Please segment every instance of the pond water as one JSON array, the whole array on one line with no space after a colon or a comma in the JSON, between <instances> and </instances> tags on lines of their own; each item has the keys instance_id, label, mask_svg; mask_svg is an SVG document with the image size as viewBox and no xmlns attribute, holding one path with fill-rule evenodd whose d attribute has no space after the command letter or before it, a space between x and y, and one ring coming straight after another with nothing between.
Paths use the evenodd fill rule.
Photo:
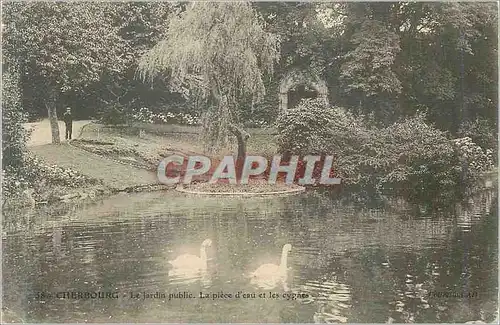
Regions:
<instances>
[{"instance_id":1,"label":"pond water","mask_svg":"<svg viewBox=\"0 0 500 325\"><path fill-rule=\"evenodd\" d=\"M283 198L196 198L170 192L122 194L91 204L43 208L31 213L18 212L17 216L6 216L3 237L3 299L5 315L26 322L302 322L310 323L341 322L462 322L481 319L492 322L496 316L498 284L497 207L496 193L481 194L467 205L440 210L400 203L371 208L324 197L314 192ZM288 256L286 276L262 281L249 275L264 263L280 264L284 244L291 244L292 248ZM175 268L168 262L184 254L201 255L200 246L208 238L213 243L206 248L206 269ZM65 292L102 293L104 298L78 299Z\"/></svg>"}]
</instances>

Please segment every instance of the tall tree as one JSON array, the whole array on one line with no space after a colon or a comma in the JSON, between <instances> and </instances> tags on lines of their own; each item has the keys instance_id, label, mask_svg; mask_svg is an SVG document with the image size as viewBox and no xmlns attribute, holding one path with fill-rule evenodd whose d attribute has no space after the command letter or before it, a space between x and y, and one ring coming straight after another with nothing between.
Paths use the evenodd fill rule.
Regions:
<instances>
[{"instance_id":1,"label":"tall tree","mask_svg":"<svg viewBox=\"0 0 500 325\"><path fill-rule=\"evenodd\" d=\"M333 39L327 36L330 32L318 17L318 12L321 8L321 5L313 2L254 2L253 5L256 9L263 17L266 23L266 30L280 36L280 52L281 58L278 68L286 71L293 67L313 70L316 74L321 75L325 67L325 59L330 53L331 45L329 42Z\"/></svg>"},{"instance_id":2,"label":"tall tree","mask_svg":"<svg viewBox=\"0 0 500 325\"><path fill-rule=\"evenodd\" d=\"M4 21L5 25L3 39L4 50L12 57L16 57L19 63L21 73L33 79L44 80L36 86L43 89L44 99L51 125L53 143L60 143L56 105L58 97L63 93L77 89L83 89L93 82L98 81L104 70L120 70L128 61L130 54L127 43L123 42L118 33L119 26L113 21L113 12L116 8L115 4L86 2L82 3L38 2L17 3L13 2L4 5Z\"/></svg>"},{"instance_id":3,"label":"tall tree","mask_svg":"<svg viewBox=\"0 0 500 325\"><path fill-rule=\"evenodd\" d=\"M265 31L263 20L257 14L248 2L237 3L195 3L170 21L166 39L160 42L142 58L138 69L143 79L151 82L158 74L169 72L171 85L173 89L198 99L204 118L203 128L207 141L206 145L211 149L217 149L227 143L229 134L234 134L238 140L238 156L241 160L245 154L245 145L249 135L241 127L241 103L249 99L254 102L261 100L265 93L263 78L266 73L272 73L274 64L278 59L278 40L276 36Z\"/></svg>"},{"instance_id":4,"label":"tall tree","mask_svg":"<svg viewBox=\"0 0 500 325\"><path fill-rule=\"evenodd\" d=\"M492 3L448 3L362 2L342 4L330 11L330 18L342 17L342 32L334 36L340 38L341 52L339 56L330 58L328 65L340 81L340 87L344 94L339 104L369 114L373 113L379 121L390 122L403 115L414 114L418 111L426 112L429 120L436 123L439 127L455 132L463 121L478 118L495 119L497 103L497 5Z\"/></svg>"},{"instance_id":5,"label":"tall tree","mask_svg":"<svg viewBox=\"0 0 500 325\"><path fill-rule=\"evenodd\" d=\"M107 70L102 77L99 83L94 84L93 90L95 96L107 104L118 103L125 105L130 105L134 102L144 100L149 100L151 96L151 91L144 95L145 90L149 90L146 85L134 78L136 71L139 58L161 40L167 29L169 15L177 8L174 4L166 2L124 2L126 3L115 3L114 17L113 19L119 27L118 35L128 44L129 51L128 56L128 61L123 71L115 70Z\"/></svg>"}]
</instances>

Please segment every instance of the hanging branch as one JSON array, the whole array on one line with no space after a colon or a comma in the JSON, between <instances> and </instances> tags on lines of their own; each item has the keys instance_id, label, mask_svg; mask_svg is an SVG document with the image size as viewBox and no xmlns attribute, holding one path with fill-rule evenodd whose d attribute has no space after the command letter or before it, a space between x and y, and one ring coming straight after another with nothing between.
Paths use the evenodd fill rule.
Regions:
<instances>
[{"instance_id":1,"label":"hanging branch","mask_svg":"<svg viewBox=\"0 0 500 325\"><path fill-rule=\"evenodd\" d=\"M165 40L160 42L139 61L138 68L140 79L151 81L159 72L167 71L171 73L171 85L174 89L186 84L190 90L190 96L196 96L197 101L208 103L202 114L203 118L203 138L208 150L217 150L227 144L229 135L234 135L238 140L239 154L244 153L247 136L239 123L239 116L244 107L243 102L249 96L256 100L263 98L265 90L262 78L264 73L272 73L274 64L279 58L277 37L265 31L256 13L250 4L245 2L225 3L199 3L189 8L179 16L171 20Z\"/></svg>"}]
</instances>

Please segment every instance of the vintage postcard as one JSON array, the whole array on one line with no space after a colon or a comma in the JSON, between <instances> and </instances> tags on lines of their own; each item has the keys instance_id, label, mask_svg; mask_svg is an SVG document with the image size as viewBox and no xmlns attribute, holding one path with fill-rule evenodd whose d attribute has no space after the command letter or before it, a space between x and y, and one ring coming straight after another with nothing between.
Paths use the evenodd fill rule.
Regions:
<instances>
[{"instance_id":1,"label":"vintage postcard","mask_svg":"<svg viewBox=\"0 0 500 325\"><path fill-rule=\"evenodd\" d=\"M498 323L498 4L494 2L196 2L2 1L2 323L458 323L475 324Z\"/></svg>"}]
</instances>

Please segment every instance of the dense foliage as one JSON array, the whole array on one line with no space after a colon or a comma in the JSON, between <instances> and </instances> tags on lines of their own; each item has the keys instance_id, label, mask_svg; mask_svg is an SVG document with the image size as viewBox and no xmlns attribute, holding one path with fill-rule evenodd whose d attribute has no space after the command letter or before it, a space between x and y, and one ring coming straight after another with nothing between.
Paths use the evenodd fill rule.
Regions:
<instances>
[{"instance_id":1,"label":"dense foliage","mask_svg":"<svg viewBox=\"0 0 500 325\"><path fill-rule=\"evenodd\" d=\"M122 65L127 63L127 59L121 60L115 60L119 55L127 57L126 44L122 42L117 32L117 27L113 23L110 11L115 8L111 5L103 6L97 3L72 3L28 2L26 3L11 3L5 7L4 13L6 22L4 32L3 46L10 57L15 57L19 64L21 73L28 85L34 86L37 91L42 94L42 99L51 122L53 143L60 143L56 107L59 97L68 92L78 93L84 91L88 85L99 80L104 69L117 70L123 69Z\"/></svg>"},{"instance_id":2,"label":"dense foliage","mask_svg":"<svg viewBox=\"0 0 500 325\"><path fill-rule=\"evenodd\" d=\"M278 36L280 57L273 77L262 80L266 93L259 104L240 98L241 119L245 121L251 115L261 115L258 119L270 122L276 117L278 104L277 89L281 76L291 68L310 70L327 80L330 93L330 102L359 114L372 115L381 124L389 124L401 117L425 111L427 120L441 129L463 136L464 124L487 120L489 124L479 122L483 133L494 133L496 129L497 85L497 6L493 3L400 2L382 3L311 3L252 3L257 14L249 18L249 27L261 17L263 31ZM177 82L164 75L154 79L154 89L133 78L139 58L170 34L170 43L182 44L183 38L196 33L196 23L183 30L185 34L169 31L169 24L190 24L189 17L200 15L199 23L225 18L212 13L232 10L226 8L217 11L215 5L192 7L185 4L161 3L80 3L31 2L27 3L9 3L4 6L4 54L8 57L18 57L21 63L21 85L25 110L35 115L47 116L45 103L53 103L59 110L68 105L76 107L75 115L84 118L95 116L96 108L113 110L115 101L128 108L150 107L154 110L175 111L177 107L192 115L196 100L189 103L168 89ZM211 29L213 43L190 41L185 44L199 44L198 53L212 49L223 53L222 44L229 50L232 45L222 33L230 23L220 19L219 27ZM242 62L254 62L241 54ZM200 82L197 78L183 81L190 83ZM232 57L221 54L220 58L228 60ZM234 19L238 15L228 14L228 18Z\"/></svg>"},{"instance_id":3,"label":"dense foliage","mask_svg":"<svg viewBox=\"0 0 500 325\"><path fill-rule=\"evenodd\" d=\"M19 88L19 74L15 71L4 71L2 77L2 169L2 189L3 197L17 195L27 188L28 185L24 175L26 168L25 164L27 132L22 124L26 121L26 115L21 106Z\"/></svg>"},{"instance_id":4,"label":"dense foliage","mask_svg":"<svg viewBox=\"0 0 500 325\"><path fill-rule=\"evenodd\" d=\"M479 119L465 121L465 122L461 124L457 134L461 137L467 137L471 138L473 142L484 148L492 150L494 152L498 152L497 132L495 132L494 124L497 124L493 121L477 118ZM495 161L498 157L495 155Z\"/></svg>"},{"instance_id":5,"label":"dense foliage","mask_svg":"<svg viewBox=\"0 0 500 325\"><path fill-rule=\"evenodd\" d=\"M166 37L140 60L139 71L144 79L151 81L160 73L169 73L173 89L197 100L202 114L202 122L208 149L217 149L227 144L232 124L241 124L241 104L247 100L259 102L265 94L263 78L266 73L272 73L274 63L278 57L276 36L264 30L263 24L253 8L247 3L193 3L187 10L171 20Z\"/></svg>"},{"instance_id":6,"label":"dense foliage","mask_svg":"<svg viewBox=\"0 0 500 325\"><path fill-rule=\"evenodd\" d=\"M16 208L30 200L29 188L37 188L46 190L48 186L78 187L87 184L95 184L99 182L82 175L78 171L47 164L30 154L27 149L26 142L30 132L23 127L23 123L27 121L26 112L22 109L19 88L19 74L12 64L9 70L3 72L2 79L3 86L2 91L2 206L6 208L5 202L14 203Z\"/></svg>"},{"instance_id":7,"label":"dense foliage","mask_svg":"<svg viewBox=\"0 0 500 325\"><path fill-rule=\"evenodd\" d=\"M419 115L401 120L385 127L378 127L361 117L356 117L341 108L326 106L323 100L303 100L297 108L288 110L280 116L277 122L278 133L277 140L280 151L303 156L310 154L335 156L335 171L348 187L371 194L380 193L386 190L392 190L402 194L421 196L430 192L448 195L456 190L467 190L472 188L481 175L492 167L491 150L485 150L467 138L452 140L448 133L439 130L425 122L424 116Z\"/></svg>"},{"instance_id":8,"label":"dense foliage","mask_svg":"<svg viewBox=\"0 0 500 325\"><path fill-rule=\"evenodd\" d=\"M137 2L88 2L68 3L50 2L10 2L3 5L3 70L9 73L4 75L3 112L3 169L13 180L8 184L22 184L26 133L21 126L28 112L32 117L50 116L52 122L54 143L58 141L57 115L67 106L71 106L76 118L98 118L105 123L120 124L136 121L156 123L202 124L208 147L223 145L228 139L229 124L237 124L242 127L264 127L278 120L280 150L302 154L335 152L339 170L350 185L373 189L396 188L418 192L418 188L452 188L466 183L470 185L496 156L498 91L497 5L493 3L451 2L360 2L328 3L306 2L203 3ZM290 69L306 70L326 81L331 108L318 101L309 100L279 117L279 82ZM137 75L137 69L151 83L144 83Z\"/></svg>"},{"instance_id":9,"label":"dense foliage","mask_svg":"<svg viewBox=\"0 0 500 325\"><path fill-rule=\"evenodd\" d=\"M128 104L137 100L131 97L138 97L130 88L141 84L134 81L135 63L142 53L151 46L163 29L163 25L170 6L165 4L101 3L94 2L74 3L52 2L37 2L17 3L13 2L4 6L4 19L5 23L3 45L8 57L17 58L22 78L23 102L29 112L36 116L45 111L51 119L53 130L53 141L58 143L57 111L61 112L67 106L77 106L73 113L77 116L87 117L96 112L86 107L80 107L80 102L95 106L106 106L111 110L115 109L114 104Z\"/></svg>"},{"instance_id":10,"label":"dense foliage","mask_svg":"<svg viewBox=\"0 0 500 325\"><path fill-rule=\"evenodd\" d=\"M24 167L23 162L26 149L27 132L23 126L23 123L26 122L26 115L22 108L19 87L19 72L15 71L4 71L2 77L2 162L2 166L11 168L15 170L20 170Z\"/></svg>"},{"instance_id":11,"label":"dense foliage","mask_svg":"<svg viewBox=\"0 0 500 325\"><path fill-rule=\"evenodd\" d=\"M496 115L497 97L497 5L490 3L453 3L449 2L423 3L351 3L345 4L344 35L340 38L345 46L341 54L340 76L342 93L347 96L345 103L367 114L375 114L382 120L389 123L401 116L411 115L418 111L425 111L429 120L435 123L440 128L456 133L461 123L478 117L494 120Z\"/></svg>"},{"instance_id":12,"label":"dense foliage","mask_svg":"<svg viewBox=\"0 0 500 325\"><path fill-rule=\"evenodd\" d=\"M30 167L26 171L26 178L29 179L30 185L35 186L39 186L44 184L47 186L61 186L75 188L90 184L99 184L100 181L86 176L71 168L66 168L55 165L50 165L37 157L28 154L26 158L26 164Z\"/></svg>"},{"instance_id":13,"label":"dense foliage","mask_svg":"<svg viewBox=\"0 0 500 325\"><path fill-rule=\"evenodd\" d=\"M265 18L269 29L281 36L281 58L278 74L285 73L291 66L312 70L327 80L330 92L330 102L359 114L372 115L379 124L389 124L404 116L411 116L418 112L426 112L426 119L441 129L456 133L463 122L486 119L492 122L488 129L490 133L496 133L497 83L497 5L492 3L408 2L350 2L344 3L256 3L255 5Z\"/></svg>"}]
</instances>

